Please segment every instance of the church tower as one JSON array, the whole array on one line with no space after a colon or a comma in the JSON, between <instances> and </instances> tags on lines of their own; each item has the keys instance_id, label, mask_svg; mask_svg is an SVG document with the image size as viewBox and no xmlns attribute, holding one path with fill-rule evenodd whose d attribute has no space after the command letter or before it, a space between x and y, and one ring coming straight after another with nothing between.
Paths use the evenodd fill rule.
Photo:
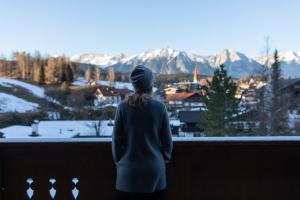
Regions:
<instances>
[{"instance_id":1,"label":"church tower","mask_svg":"<svg viewBox=\"0 0 300 200\"><path fill-rule=\"evenodd\" d=\"M198 78L197 77L198 75L197 66L195 63L194 72L194 76L193 83L198 83Z\"/></svg>"}]
</instances>

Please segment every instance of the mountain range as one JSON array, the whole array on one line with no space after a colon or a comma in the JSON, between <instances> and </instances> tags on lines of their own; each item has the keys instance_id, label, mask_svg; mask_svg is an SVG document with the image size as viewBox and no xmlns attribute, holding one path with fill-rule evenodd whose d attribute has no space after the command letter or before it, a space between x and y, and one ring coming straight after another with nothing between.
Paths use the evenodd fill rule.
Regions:
<instances>
[{"instance_id":1,"label":"mountain range","mask_svg":"<svg viewBox=\"0 0 300 200\"><path fill-rule=\"evenodd\" d=\"M92 54L82 54L71 57L71 61L84 64L92 64L104 69L113 67L115 71L122 72L130 72L134 66L141 64L151 68L156 73L168 74L185 73L192 73L196 65L198 69L199 74L204 75L212 75L215 69L222 64L224 64L230 76L237 78L243 77L245 76L258 75L267 70L262 66L267 64L269 68L273 61L272 56L265 56L255 59L248 57L244 54L232 49L225 49L216 55L208 56L203 56L183 51L176 50L169 48L164 48L153 50L130 56L123 54L116 56ZM288 52L279 54L279 60L281 63L282 73L285 78L293 78L300 77L300 52Z\"/></svg>"}]
</instances>

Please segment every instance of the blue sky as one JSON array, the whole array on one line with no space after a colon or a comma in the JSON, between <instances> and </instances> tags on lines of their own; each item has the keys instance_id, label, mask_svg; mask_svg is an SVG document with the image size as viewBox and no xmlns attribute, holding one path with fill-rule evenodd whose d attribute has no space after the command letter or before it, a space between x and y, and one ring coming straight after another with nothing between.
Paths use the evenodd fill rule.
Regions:
<instances>
[{"instance_id":1,"label":"blue sky","mask_svg":"<svg viewBox=\"0 0 300 200\"><path fill-rule=\"evenodd\" d=\"M225 48L233 48L252 57L261 56L265 36L271 36L271 46L283 51L291 50L300 52L300 27L299 23L300 15L300 1L296 0L283 1L277 0L166 0L53 0L5 0L0 0L0 52L8 55L14 50L34 52L34 50L39 50L43 53L72 55L80 53L93 53L117 55L123 52L129 55L152 49L168 47L204 55L216 54Z\"/></svg>"}]
</instances>

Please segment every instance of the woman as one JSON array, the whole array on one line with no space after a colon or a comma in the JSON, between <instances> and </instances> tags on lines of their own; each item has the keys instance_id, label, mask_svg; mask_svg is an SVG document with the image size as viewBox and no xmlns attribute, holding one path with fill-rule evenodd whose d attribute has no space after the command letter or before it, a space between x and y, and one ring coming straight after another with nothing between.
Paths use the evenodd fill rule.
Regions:
<instances>
[{"instance_id":1,"label":"woman","mask_svg":"<svg viewBox=\"0 0 300 200\"><path fill-rule=\"evenodd\" d=\"M154 78L151 70L141 65L137 65L130 74L130 79L135 91L135 93L130 96L119 104L116 114L112 140L112 148L113 158L117 168L116 193L116 199L127 199L134 200L151 199L156 200L161 199L166 188L166 169L165 164L171 159L172 145L172 139L167 112L164 104L151 98L153 84Z\"/></svg>"}]
</instances>

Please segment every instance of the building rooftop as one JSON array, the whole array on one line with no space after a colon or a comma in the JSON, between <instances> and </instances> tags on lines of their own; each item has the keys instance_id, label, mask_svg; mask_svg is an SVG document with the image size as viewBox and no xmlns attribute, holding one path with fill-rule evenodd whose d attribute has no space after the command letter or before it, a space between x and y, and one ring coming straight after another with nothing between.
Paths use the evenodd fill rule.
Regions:
<instances>
[{"instance_id":1,"label":"building rooftop","mask_svg":"<svg viewBox=\"0 0 300 200\"><path fill-rule=\"evenodd\" d=\"M192 98L196 97L200 97L201 95L197 92L178 92L180 93L168 94L167 94L165 99L168 101L183 101L189 98L194 97Z\"/></svg>"}]
</instances>

